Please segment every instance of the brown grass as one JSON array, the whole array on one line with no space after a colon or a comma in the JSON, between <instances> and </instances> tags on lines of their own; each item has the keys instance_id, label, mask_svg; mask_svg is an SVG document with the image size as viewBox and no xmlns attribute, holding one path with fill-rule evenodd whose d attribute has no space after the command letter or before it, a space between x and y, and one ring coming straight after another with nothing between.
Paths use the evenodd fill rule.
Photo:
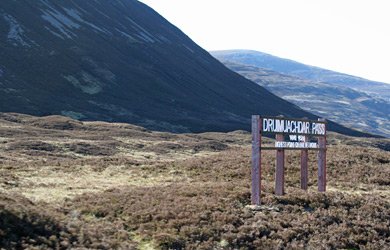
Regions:
<instances>
[{"instance_id":1,"label":"brown grass","mask_svg":"<svg viewBox=\"0 0 390 250\"><path fill-rule=\"evenodd\" d=\"M299 187L299 152L291 151L286 152L286 195L281 197L273 194L275 152L269 151L263 153L262 207L249 207L250 201L250 134L238 131L233 133L177 134L151 132L142 128L126 124L111 124L98 122L82 123L62 117L39 118L14 114L0 114L0 248L11 249L30 248L57 249L80 248L103 249L117 248L128 249L152 248L163 249L337 249L390 249L390 153L379 148L389 144L388 140L357 139L333 134L329 137L328 164L328 192L319 194L316 190L316 152L310 152L309 191L304 193Z\"/></svg>"}]
</instances>

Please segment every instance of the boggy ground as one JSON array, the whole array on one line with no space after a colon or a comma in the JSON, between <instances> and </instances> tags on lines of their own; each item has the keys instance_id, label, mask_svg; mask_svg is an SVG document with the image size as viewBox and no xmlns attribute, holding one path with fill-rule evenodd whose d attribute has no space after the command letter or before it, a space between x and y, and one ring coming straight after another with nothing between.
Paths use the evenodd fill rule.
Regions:
<instances>
[{"instance_id":1,"label":"boggy ground","mask_svg":"<svg viewBox=\"0 0 390 250\"><path fill-rule=\"evenodd\" d=\"M250 136L247 132L188 134L175 134L155 132L127 124L114 124L98 122L78 122L65 117L55 116L41 118L17 114L0 114L0 248L9 249L111 249L284 249L390 249L390 163L389 140L383 139L352 138L334 134L330 134L328 156L328 190L325 194L316 192L316 161L314 152L310 152L310 190L306 192L299 190L299 152L291 151L286 152L286 196L273 195L274 151L264 151L262 194L262 207L250 208Z\"/></svg>"}]
</instances>

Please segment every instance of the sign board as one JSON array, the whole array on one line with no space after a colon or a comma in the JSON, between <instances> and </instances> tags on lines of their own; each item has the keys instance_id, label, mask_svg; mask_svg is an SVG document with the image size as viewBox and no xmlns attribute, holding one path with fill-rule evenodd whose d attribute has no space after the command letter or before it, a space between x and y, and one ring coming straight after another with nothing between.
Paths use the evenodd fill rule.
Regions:
<instances>
[{"instance_id":1,"label":"sign board","mask_svg":"<svg viewBox=\"0 0 390 250\"><path fill-rule=\"evenodd\" d=\"M321 136L325 136L326 128L326 122L322 121L307 120L301 119L292 119L280 117L261 117L262 121L262 133L276 133L285 134L306 135Z\"/></svg>"},{"instance_id":2,"label":"sign board","mask_svg":"<svg viewBox=\"0 0 390 250\"><path fill-rule=\"evenodd\" d=\"M283 136L283 140L279 141L275 141L274 147L262 147L262 149L302 149L319 150L320 148L317 141L317 137L326 137L326 121L320 121L304 119L295 119L280 117L260 117L261 121L261 134L279 134ZM310 141L314 137L316 141Z\"/></svg>"},{"instance_id":3,"label":"sign board","mask_svg":"<svg viewBox=\"0 0 390 250\"><path fill-rule=\"evenodd\" d=\"M314 120L264 116L252 115L252 204L260 205L261 181L261 150L276 150L275 195L284 195L284 160L285 150L301 150L301 188L307 191L308 175L308 150L318 150L318 190L323 193L326 189L326 121L323 119ZM275 135L275 141L273 146L262 146L262 135L271 135Z\"/></svg>"}]
</instances>

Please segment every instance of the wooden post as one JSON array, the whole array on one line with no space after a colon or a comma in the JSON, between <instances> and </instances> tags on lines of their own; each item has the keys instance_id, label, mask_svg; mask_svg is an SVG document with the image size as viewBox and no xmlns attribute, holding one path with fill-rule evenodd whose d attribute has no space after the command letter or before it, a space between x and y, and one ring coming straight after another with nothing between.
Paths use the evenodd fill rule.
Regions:
<instances>
[{"instance_id":1,"label":"wooden post","mask_svg":"<svg viewBox=\"0 0 390 250\"><path fill-rule=\"evenodd\" d=\"M278 195L283 195L284 193L284 149L277 149L276 156L276 163L275 182L275 194ZM276 141L282 141L284 140L284 136L281 134L276 134Z\"/></svg>"},{"instance_id":2,"label":"wooden post","mask_svg":"<svg viewBox=\"0 0 390 250\"><path fill-rule=\"evenodd\" d=\"M251 196L251 201L252 205L260 205L261 201L260 202L261 188L261 136L262 124L262 120L259 115L252 115L252 162L251 175L252 179Z\"/></svg>"},{"instance_id":3,"label":"wooden post","mask_svg":"<svg viewBox=\"0 0 390 250\"><path fill-rule=\"evenodd\" d=\"M320 150L319 148L318 157L318 191L321 192L325 192L326 190L326 133L325 131L325 136L318 137L318 143ZM320 119L320 118L317 120L321 121L325 121L325 119Z\"/></svg>"},{"instance_id":4,"label":"wooden post","mask_svg":"<svg viewBox=\"0 0 390 250\"><path fill-rule=\"evenodd\" d=\"M306 190L307 192L308 186L308 150L306 149L302 149L301 152L301 189ZM308 140L308 138L306 135L305 138L305 142L309 141Z\"/></svg>"}]
</instances>

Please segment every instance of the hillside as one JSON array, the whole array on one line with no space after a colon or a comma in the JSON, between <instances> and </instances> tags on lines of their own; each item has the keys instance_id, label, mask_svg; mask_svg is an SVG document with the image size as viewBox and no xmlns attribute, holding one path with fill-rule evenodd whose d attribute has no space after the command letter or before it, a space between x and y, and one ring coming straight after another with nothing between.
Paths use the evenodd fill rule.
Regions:
<instances>
[{"instance_id":1,"label":"hillside","mask_svg":"<svg viewBox=\"0 0 390 250\"><path fill-rule=\"evenodd\" d=\"M250 171L251 135L243 131L226 133L176 134L151 131L131 124L98 122L82 122L60 116L38 117L16 114L2 113L0 120L0 248L9 249L227 249L273 249L277 248L296 249L386 249L390 247L390 139L359 138L330 133L328 137L328 188L326 193L317 193L316 188L316 156L312 150L309 155L309 192L300 191L299 152L295 151L286 152L286 196L274 196L274 175L275 151L263 151L263 165L262 206L255 209L250 207Z\"/></svg>"},{"instance_id":2,"label":"hillside","mask_svg":"<svg viewBox=\"0 0 390 250\"><path fill-rule=\"evenodd\" d=\"M390 136L390 84L373 82L368 80L302 64L291 60L281 58L260 52L244 50L229 50L225 51L214 51L210 53L224 63L227 67L266 88L275 94L289 101L306 110L315 114L335 121L346 126L360 130L382 135L388 137Z\"/></svg>"},{"instance_id":3,"label":"hillside","mask_svg":"<svg viewBox=\"0 0 390 250\"><path fill-rule=\"evenodd\" d=\"M331 84L324 82L318 82L289 75L279 73L274 71L247 65L234 63L230 61L222 61L227 67L264 87L273 93L286 100L291 102L304 109L316 115L325 117L329 119L349 127L368 132L385 136L390 138L390 103L382 99L374 97L364 92L350 88Z\"/></svg>"},{"instance_id":4,"label":"hillside","mask_svg":"<svg viewBox=\"0 0 390 250\"><path fill-rule=\"evenodd\" d=\"M256 84L229 70L192 41L183 33L150 8L135 0L101 1L24 0L16 1L7 0L0 3L0 112L15 112L38 115L60 114L81 120L96 120L129 122L152 129L177 132L200 131L229 131L237 129L249 129L250 115L257 114L317 118L292 104L277 97ZM332 123L329 128L346 134L363 135Z\"/></svg>"},{"instance_id":5,"label":"hillside","mask_svg":"<svg viewBox=\"0 0 390 250\"><path fill-rule=\"evenodd\" d=\"M211 52L216 58L233 62L272 70L277 72L315 81L331 83L331 84L344 87L348 87L358 91L363 91L374 96L385 100L389 103L390 99L390 84L372 81L359 77L349 75L313 66L307 65L291 60L278 57L258 51L244 50L228 50L224 51L215 51Z\"/></svg>"}]
</instances>

